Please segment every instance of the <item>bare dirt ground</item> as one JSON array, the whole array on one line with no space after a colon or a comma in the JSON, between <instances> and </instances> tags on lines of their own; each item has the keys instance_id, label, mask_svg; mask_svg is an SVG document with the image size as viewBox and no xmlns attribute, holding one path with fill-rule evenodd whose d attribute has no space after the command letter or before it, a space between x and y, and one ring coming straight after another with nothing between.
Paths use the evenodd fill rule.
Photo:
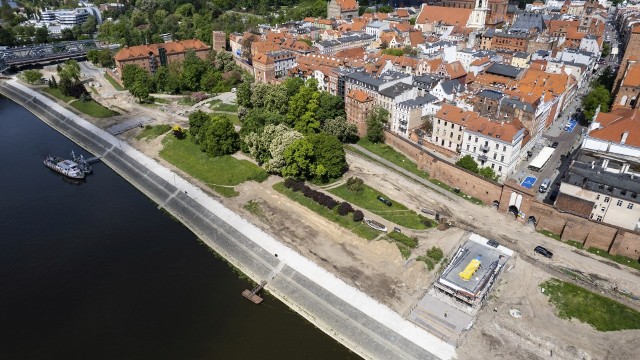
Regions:
<instances>
[{"instance_id":1,"label":"bare dirt ground","mask_svg":"<svg viewBox=\"0 0 640 360\"><path fill-rule=\"evenodd\" d=\"M459 344L458 355L459 359L484 359L493 358L518 359L634 359L640 337L640 331L634 330L611 332L598 332L590 326L575 320L567 321L556 316L554 308L548 304L548 298L540 292L538 285L550 276L517 256L509 261L513 268L504 272L498 285L484 308L479 314L474 327ZM522 314L522 318L513 318L508 311L512 309L518 309Z\"/></svg>"},{"instance_id":2,"label":"bare dirt ground","mask_svg":"<svg viewBox=\"0 0 640 360\"><path fill-rule=\"evenodd\" d=\"M479 314L473 327L459 342L459 359L488 359L492 358L525 359L557 358L564 359L632 359L640 338L640 331L601 333L584 324L558 318L537 285L551 276L562 277L561 268L585 274L589 281L585 285L595 288L636 308L640 305L613 293L610 289L618 287L640 296L640 277L637 272L579 252L570 247L536 233L533 228L514 223L513 218L487 207L479 207L460 198L443 196L383 167L356 157L349 156L350 169L346 176L359 176L368 184L416 211L425 208L437 211L452 221L455 226L447 230L402 231L418 237L420 244L409 260L404 260L394 244L383 241L368 241L319 216L272 189L272 185L281 179L273 177L262 183L248 182L235 187L240 195L233 198L221 198L197 181L160 158L161 137L148 141L134 139L140 129L133 129L122 135L131 145L177 172L220 200L224 205L237 212L318 264L401 314L406 314L433 282L439 268L429 272L423 263L414 260L433 245L440 247L449 258L459 245L466 230L494 239L519 252L508 265L515 265L503 273L488 302ZM139 114L152 116L156 123L176 124L176 117L155 107L141 107L125 97L117 95L114 104L129 111L123 118ZM555 255L553 261L533 258L532 249L536 244L551 248ZM258 204L258 211L250 212L242 207L252 200ZM508 315L511 308L522 311L522 318L516 319ZM98 126L105 127L110 122L93 119Z\"/></svg>"}]
</instances>

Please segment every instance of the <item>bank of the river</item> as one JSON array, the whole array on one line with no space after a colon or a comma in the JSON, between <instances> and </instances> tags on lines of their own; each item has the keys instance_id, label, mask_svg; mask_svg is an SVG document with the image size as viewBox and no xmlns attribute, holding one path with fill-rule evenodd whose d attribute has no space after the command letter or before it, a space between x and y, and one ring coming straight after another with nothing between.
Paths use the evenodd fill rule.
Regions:
<instances>
[{"instance_id":1,"label":"bank of the river","mask_svg":"<svg viewBox=\"0 0 640 360\"><path fill-rule=\"evenodd\" d=\"M248 279L232 270L188 229L169 217L144 195L104 164L94 163L94 174L81 182L69 180L42 165L42 159L46 154L68 156L71 150L86 157L92 156L19 105L0 95L0 155L0 167L4 170L0 180L0 281L2 292L0 299L0 359L58 360L89 359L95 360L134 359L174 360L179 359L314 359L355 359L360 358L271 296L267 296L264 306L255 306L243 300L238 293L252 285Z\"/></svg>"},{"instance_id":2,"label":"bank of the river","mask_svg":"<svg viewBox=\"0 0 640 360\"><path fill-rule=\"evenodd\" d=\"M407 321L399 315L343 282L285 246L226 208L196 187L137 151L53 102L14 81L0 85L0 91L28 109L57 130L102 158L104 162L157 203L178 218L207 244L231 263L256 281L271 278L267 288L277 297L324 331L363 357L380 359L405 358L425 359L454 357L454 348ZM283 269L276 273L271 273L275 269Z\"/></svg>"}]
</instances>

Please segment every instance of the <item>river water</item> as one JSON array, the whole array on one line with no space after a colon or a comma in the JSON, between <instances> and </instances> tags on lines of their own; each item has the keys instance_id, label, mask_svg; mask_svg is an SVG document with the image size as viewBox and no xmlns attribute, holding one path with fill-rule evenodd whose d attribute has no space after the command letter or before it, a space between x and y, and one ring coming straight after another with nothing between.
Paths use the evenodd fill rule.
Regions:
<instances>
[{"instance_id":1,"label":"river water","mask_svg":"<svg viewBox=\"0 0 640 360\"><path fill-rule=\"evenodd\" d=\"M159 210L156 205L104 164L94 164L94 173L83 183L73 183L42 165L42 158L48 154L68 157L71 150L89 156L86 152L15 103L0 97L0 309L0 359L354 359L358 357L272 297L267 296L263 304L257 307L241 297L241 291L253 285L234 271L186 228Z\"/></svg>"}]
</instances>

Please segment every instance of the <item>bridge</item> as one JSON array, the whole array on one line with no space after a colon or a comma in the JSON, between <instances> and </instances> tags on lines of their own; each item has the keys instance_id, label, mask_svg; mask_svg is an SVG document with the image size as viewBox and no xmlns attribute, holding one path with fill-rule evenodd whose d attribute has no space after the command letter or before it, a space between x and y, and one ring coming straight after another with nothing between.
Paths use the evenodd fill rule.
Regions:
<instances>
[{"instance_id":1,"label":"bridge","mask_svg":"<svg viewBox=\"0 0 640 360\"><path fill-rule=\"evenodd\" d=\"M84 57L90 49L98 49L94 40L81 40L79 41L74 41L35 45L9 48L0 51L0 73L12 67L17 68L28 65L49 63L51 62Z\"/></svg>"}]
</instances>

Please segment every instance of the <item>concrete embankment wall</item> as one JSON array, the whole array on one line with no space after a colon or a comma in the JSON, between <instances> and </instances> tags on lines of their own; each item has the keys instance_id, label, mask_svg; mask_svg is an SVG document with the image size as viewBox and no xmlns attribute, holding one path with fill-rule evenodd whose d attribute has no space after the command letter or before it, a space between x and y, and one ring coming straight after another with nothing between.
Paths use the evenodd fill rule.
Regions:
<instances>
[{"instance_id":1,"label":"concrete embankment wall","mask_svg":"<svg viewBox=\"0 0 640 360\"><path fill-rule=\"evenodd\" d=\"M232 264L257 282L262 280L284 260L285 266L266 286L270 292L319 328L364 358L379 359L422 359L451 358L455 356L455 348L404 319L398 314L335 277L300 255L277 241L219 203L193 185L146 156L53 102L14 82L0 84L0 92L26 108L52 127L97 156L102 156L102 161L150 198L178 219L212 248ZM238 301L245 301L238 293Z\"/></svg>"}]
</instances>

